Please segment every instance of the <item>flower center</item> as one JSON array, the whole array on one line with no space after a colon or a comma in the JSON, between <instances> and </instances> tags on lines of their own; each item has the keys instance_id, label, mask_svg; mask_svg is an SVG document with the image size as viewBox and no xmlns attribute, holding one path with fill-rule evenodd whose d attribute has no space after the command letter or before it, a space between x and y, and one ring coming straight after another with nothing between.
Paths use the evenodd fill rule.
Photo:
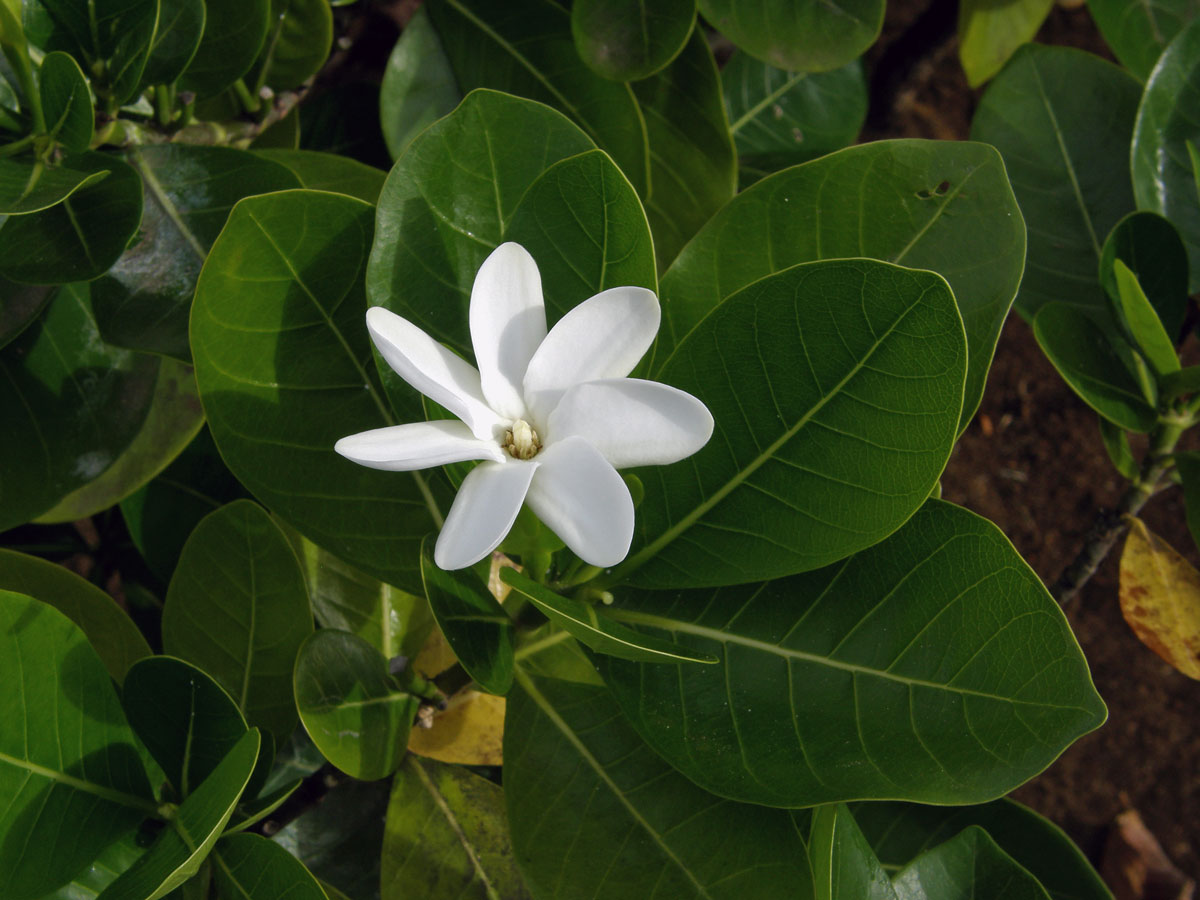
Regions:
<instances>
[{"instance_id":1,"label":"flower center","mask_svg":"<svg viewBox=\"0 0 1200 900\"><path fill-rule=\"evenodd\" d=\"M514 458L524 460L530 459L540 451L542 445L538 435L524 419L518 419L504 435L503 448Z\"/></svg>"}]
</instances>

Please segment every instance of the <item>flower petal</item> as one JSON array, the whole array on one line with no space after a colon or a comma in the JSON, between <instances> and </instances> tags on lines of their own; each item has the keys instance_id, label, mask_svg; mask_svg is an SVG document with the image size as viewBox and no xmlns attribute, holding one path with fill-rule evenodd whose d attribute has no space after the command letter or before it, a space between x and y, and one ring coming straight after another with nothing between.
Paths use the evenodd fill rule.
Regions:
<instances>
[{"instance_id":1,"label":"flower petal","mask_svg":"<svg viewBox=\"0 0 1200 900\"><path fill-rule=\"evenodd\" d=\"M571 437L545 448L536 459L540 464L525 499L538 517L586 563L603 567L612 566L624 559L630 547L634 525L634 507L628 488L622 478L597 450L581 438Z\"/></svg>"},{"instance_id":2,"label":"flower petal","mask_svg":"<svg viewBox=\"0 0 1200 900\"><path fill-rule=\"evenodd\" d=\"M478 440L463 422L448 420L440 420L379 428L341 438L334 446L336 452L355 462L372 468L391 471L407 471L428 468L449 463L478 459L504 462L504 453L495 441Z\"/></svg>"},{"instance_id":3,"label":"flower petal","mask_svg":"<svg viewBox=\"0 0 1200 900\"><path fill-rule=\"evenodd\" d=\"M540 275L533 257L519 244L509 242L501 245L487 257L476 276L471 293L469 318L473 347L481 378L483 394L491 408L510 419L523 418L526 414L522 391L522 382L530 360L547 333Z\"/></svg>"},{"instance_id":4,"label":"flower petal","mask_svg":"<svg viewBox=\"0 0 1200 900\"><path fill-rule=\"evenodd\" d=\"M638 287L627 286L606 290L586 300L568 312L550 331L530 360L523 382L525 402L537 422L543 425L564 391L578 383L627 375L651 346L659 326L661 309L654 292Z\"/></svg>"},{"instance_id":5,"label":"flower petal","mask_svg":"<svg viewBox=\"0 0 1200 900\"><path fill-rule=\"evenodd\" d=\"M524 501L532 479L539 466L539 462L511 460L503 463L484 462L472 470L463 481L439 535L435 548L434 559L439 567L445 570L465 568L485 557L497 547L511 528Z\"/></svg>"},{"instance_id":6,"label":"flower petal","mask_svg":"<svg viewBox=\"0 0 1200 900\"><path fill-rule=\"evenodd\" d=\"M483 395L478 371L409 321L381 307L372 307L367 311L366 318L368 329L377 348L392 369L414 388L463 420L478 439L498 438L497 430L503 427L505 421L491 409Z\"/></svg>"},{"instance_id":7,"label":"flower petal","mask_svg":"<svg viewBox=\"0 0 1200 900\"><path fill-rule=\"evenodd\" d=\"M567 391L549 417L545 437L548 444L573 436L581 437L598 450L614 468L647 465L665 465L690 456L706 444L713 432L713 418L703 403L692 395L664 384L638 379L621 378L590 382L574 386Z\"/></svg>"}]
</instances>

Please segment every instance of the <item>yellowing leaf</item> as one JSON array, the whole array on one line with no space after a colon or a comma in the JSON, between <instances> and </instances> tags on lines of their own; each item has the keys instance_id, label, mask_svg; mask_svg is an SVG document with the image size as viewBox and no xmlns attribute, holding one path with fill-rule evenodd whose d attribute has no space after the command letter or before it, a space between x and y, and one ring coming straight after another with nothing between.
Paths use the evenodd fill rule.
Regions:
<instances>
[{"instance_id":1,"label":"yellowing leaf","mask_svg":"<svg viewBox=\"0 0 1200 900\"><path fill-rule=\"evenodd\" d=\"M1139 519L1130 518L1131 527L1120 561L1120 600L1123 615L1139 639L1178 671L1191 678L1200 680L1200 573L1170 546L1149 531Z\"/></svg>"},{"instance_id":2,"label":"yellowing leaf","mask_svg":"<svg viewBox=\"0 0 1200 900\"><path fill-rule=\"evenodd\" d=\"M432 679L446 671L457 663L457 659L439 628L433 628L414 661L414 670L426 678Z\"/></svg>"},{"instance_id":3,"label":"yellowing leaf","mask_svg":"<svg viewBox=\"0 0 1200 900\"><path fill-rule=\"evenodd\" d=\"M502 742L505 712L505 698L464 688L451 697L445 710L434 713L431 728L414 727L409 737L408 748L413 753L443 762L470 765L502 765Z\"/></svg>"}]
</instances>

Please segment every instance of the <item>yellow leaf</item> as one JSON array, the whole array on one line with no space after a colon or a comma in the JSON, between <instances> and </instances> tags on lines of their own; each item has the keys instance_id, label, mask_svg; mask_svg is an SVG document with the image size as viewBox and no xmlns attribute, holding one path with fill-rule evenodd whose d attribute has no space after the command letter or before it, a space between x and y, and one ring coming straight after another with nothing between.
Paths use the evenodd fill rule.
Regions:
<instances>
[{"instance_id":1,"label":"yellow leaf","mask_svg":"<svg viewBox=\"0 0 1200 900\"><path fill-rule=\"evenodd\" d=\"M430 728L414 727L410 733L408 749L414 753L443 762L470 765L502 765L502 745L505 711L505 698L464 688L450 698L445 710L434 712Z\"/></svg>"},{"instance_id":2,"label":"yellow leaf","mask_svg":"<svg viewBox=\"0 0 1200 900\"><path fill-rule=\"evenodd\" d=\"M439 628L434 627L422 647L413 663L414 670L427 679L435 678L456 664L457 659Z\"/></svg>"},{"instance_id":3,"label":"yellow leaf","mask_svg":"<svg viewBox=\"0 0 1200 900\"><path fill-rule=\"evenodd\" d=\"M1200 680L1200 572L1170 546L1149 531L1141 521L1130 517L1131 528L1120 561L1120 601L1123 615L1138 638L1173 667L1188 677Z\"/></svg>"}]
</instances>

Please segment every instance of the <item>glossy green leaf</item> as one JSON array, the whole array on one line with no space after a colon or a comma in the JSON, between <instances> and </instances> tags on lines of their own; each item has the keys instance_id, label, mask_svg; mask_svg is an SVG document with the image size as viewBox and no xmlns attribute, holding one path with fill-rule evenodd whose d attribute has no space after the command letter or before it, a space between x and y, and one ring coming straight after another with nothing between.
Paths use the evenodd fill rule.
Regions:
<instances>
[{"instance_id":1,"label":"glossy green leaf","mask_svg":"<svg viewBox=\"0 0 1200 900\"><path fill-rule=\"evenodd\" d=\"M71 522L91 516L116 504L141 488L171 463L195 436L203 425L203 415L191 366L165 358L160 362L157 380L141 428L115 461L97 477L61 499L56 505L38 517L38 522Z\"/></svg>"},{"instance_id":2,"label":"glossy green leaf","mask_svg":"<svg viewBox=\"0 0 1200 900\"><path fill-rule=\"evenodd\" d=\"M248 71L258 57L265 41L270 23L271 0L205 0L206 16L203 36L195 54L179 80L179 89L195 92L201 98L214 96L222 92Z\"/></svg>"},{"instance_id":3,"label":"glossy green leaf","mask_svg":"<svg viewBox=\"0 0 1200 900\"><path fill-rule=\"evenodd\" d=\"M524 634L515 655L523 671L535 678L549 678L586 684L602 686L603 682L584 648L567 632L550 622L546 622L538 628Z\"/></svg>"},{"instance_id":4,"label":"glossy green leaf","mask_svg":"<svg viewBox=\"0 0 1200 900\"><path fill-rule=\"evenodd\" d=\"M1127 431L1103 417L1098 417L1099 427L1103 444L1110 460L1123 477L1131 481L1136 479L1139 468L1138 460L1134 457Z\"/></svg>"},{"instance_id":5,"label":"glossy green leaf","mask_svg":"<svg viewBox=\"0 0 1200 900\"><path fill-rule=\"evenodd\" d=\"M656 75L631 85L645 122L650 158L650 186L642 192L655 241L655 250L660 268L665 269L699 228L732 198L737 182L736 157L723 102L717 68L703 32L697 29L671 64Z\"/></svg>"},{"instance_id":6,"label":"glossy green leaf","mask_svg":"<svg viewBox=\"0 0 1200 900\"><path fill-rule=\"evenodd\" d=\"M26 285L9 281L0 277L0 350L25 330L36 318L53 295L54 288L37 285Z\"/></svg>"},{"instance_id":7,"label":"glossy green leaf","mask_svg":"<svg viewBox=\"0 0 1200 900\"><path fill-rule=\"evenodd\" d=\"M570 116L595 144L609 154L643 197L651 183L646 127L630 86L597 76L579 58L571 36L570 13L550 0L514 0L501 4L480 0L437 0L426 6L463 93L483 86L543 102ZM516 154L511 145L504 145L506 158ZM527 167L539 159L525 161ZM539 152L540 160L549 161Z\"/></svg>"},{"instance_id":8,"label":"glossy green leaf","mask_svg":"<svg viewBox=\"0 0 1200 900\"><path fill-rule=\"evenodd\" d=\"M141 660L130 669L123 686L122 703L130 725L176 789L179 797L188 797L219 764L248 730L245 720L230 695L202 670L182 660L163 655Z\"/></svg>"},{"instance_id":9,"label":"glossy green leaf","mask_svg":"<svg viewBox=\"0 0 1200 900\"><path fill-rule=\"evenodd\" d=\"M388 662L374 647L355 635L331 629L319 629L304 643L296 661L294 676L295 701L305 730L327 759L348 775L366 781L384 778L396 769L406 749L408 736L419 705L419 698L401 690L388 671Z\"/></svg>"},{"instance_id":10,"label":"glossy green leaf","mask_svg":"<svg viewBox=\"0 0 1200 900\"><path fill-rule=\"evenodd\" d=\"M1053 6L1053 0L1005 0L999 3L982 0L963 0L959 8L958 20L959 56L970 87L976 88L996 75L1021 45L1033 39Z\"/></svg>"},{"instance_id":11,"label":"glossy green leaf","mask_svg":"<svg viewBox=\"0 0 1200 900\"><path fill-rule=\"evenodd\" d=\"M743 185L769 173L825 155L854 143L865 120L867 109L867 89L861 62L856 60L827 73L788 72L771 66L741 51L736 51L721 70L722 89L739 160Z\"/></svg>"},{"instance_id":12,"label":"glossy green leaf","mask_svg":"<svg viewBox=\"0 0 1200 900\"><path fill-rule=\"evenodd\" d=\"M1195 20L1184 28L1172 39L1149 77L1134 126L1131 164L1134 194L1139 208L1159 213L1171 221L1179 231L1187 247L1190 264L1189 291L1200 291L1200 214L1195 177L1186 142L1200 140L1200 101L1196 92L1200 86L1200 20Z\"/></svg>"},{"instance_id":13,"label":"glossy green leaf","mask_svg":"<svg viewBox=\"0 0 1200 900\"><path fill-rule=\"evenodd\" d=\"M213 436L231 470L261 501L309 538L370 575L407 590L419 592L418 549L420 538L441 523L436 498L425 473L396 474L360 467L335 455L333 444L345 435L394 423L371 362L362 280L371 234L372 207L349 197L310 191L290 191L244 199L234 209L202 272L193 307L191 334L198 383Z\"/></svg>"},{"instance_id":14,"label":"glossy green leaf","mask_svg":"<svg viewBox=\"0 0 1200 900\"><path fill-rule=\"evenodd\" d=\"M882 27L885 5L883 0L841 0L823 3L816 0L767 0L751 5L732 0L699 0L699 9L707 21L744 51L776 67L791 71L826 71L838 68L857 58L874 43Z\"/></svg>"},{"instance_id":15,"label":"glossy green leaf","mask_svg":"<svg viewBox=\"0 0 1200 900\"><path fill-rule=\"evenodd\" d=\"M685 464L642 470L647 497L638 511L633 551L610 578L630 577L640 586L664 588L744 583L819 568L884 539L915 512L936 484L957 434L967 355L961 319L948 286L939 276L872 260L828 260L796 266L755 282L722 302L660 366L655 378L691 393L707 405L716 422L712 439Z\"/></svg>"},{"instance_id":16,"label":"glossy green leaf","mask_svg":"<svg viewBox=\"0 0 1200 900\"><path fill-rule=\"evenodd\" d=\"M253 502L239 499L204 517L189 537L169 586L162 621L164 651L199 666L228 691L250 724L271 732L279 742L286 738L297 723L291 688L293 665L300 645L312 631L312 620L302 573L287 539L266 513Z\"/></svg>"},{"instance_id":17,"label":"glossy green leaf","mask_svg":"<svg viewBox=\"0 0 1200 900\"><path fill-rule=\"evenodd\" d=\"M383 134L392 158L399 158L413 138L436 120L451 112L462 98L452 69L424 7L417 10L403 30L389 57L382 81L380 96L380 116Z\"/></svg>"},{"instance_id":18,"label":"glossy green leaf","mask_svg":"<svg viewBox=\"0 0 1200 900\"><path fill-rule=\"evenodd\" d=\"M84 75L75 59L65 52L57 51L47 54L43 60L39 74L41 100L48 134L54 137L68 153L79 153L87 150L93 135L93 103Z\"/></svg>"},{"instance_id":19,"label":"glossy green leaf","mask_svg":"<svg viewBox=\"0 0 1200 900\"><path fill-rule=\"evenodd\" d=\"M667 66L683 49L693 29L696 16L696 0L669 0L652 4L633 0L610 2L603 0L580 0L571 6L571 29L576 49L583 61L597 74L615 81L634 81L648 77Z\"/></svg>"},{"instance_id":20,"label":"glossy green leaf","mask_svg":"<svg viewBox=\"0 0 1200 900\"><path fill-rule=\"evenodd\" d=\"M333 38L332 10L328 0L271 0L271 22L261 53L247 77L255 85L266 85L277 91L296 89L316 73L329 55Z\"/></svg>"},{"instance_id":21,"label":"glossy green leaf","mask_svg":"<svg viewBox=\"0 0 1200 900\"><path fill-rule=\"evenodd\" d=\"M212 856L214 876L223 900L327 900L326 895L319 883L303 864L278 844L260 836L251 834L237 834L224 837L218 842Z\"/></svg>"},{"instance_id":22,"label":"glossy green leaf","mask_svg":"<svg viewBox=\"0 0 1200 900\"><path fill-rule=\"evenodd\" d=\"M1100 264L1100 280L1110 299L1117 303L1119 296L1113 267L1116 260L1121 260L1135 274L1168 334L1173 339L1180 335L1188 302L1188 263L1187 252L1178 232L1170 222L1155 213L1137 212L1124 217L1109 234L1102 249Z\"/></svg>"},{"instance_id":23,"label":"glossy green leaf","mask_svg":"<svg viewBox=\"0 0 1200 900\"><path fill-rule=\"evenodd\" d=\"M286 167L295 175L301 188L345 194L372 204L376 203L385 182L387 172L339 155L307 150L268 149L255 151L256 156Z\"/></svg>"},{"instance_id":24,"label":"glossy green leaf","mask_svg":"<svg viewBox=\"0 0 1200 900\"><path fill-rule=\"evenodd\" d=\"M243 735L209 775L181 804L149 850L105 889L98 900L158 900L195 875L217 841L253 771L259 750L260 740L257 729L252 729Z\"/></svg>"},{"instance_id":25,"label":"glossy green leaf","mask_svg":"<svg viewBox=\"0 0 1200 900\"><path fill-rule=\"evenodd\" d=\"M493 694L504 695L511 685L513 677L514 630L512 621L472 570L444 571L434 563L432 540L426 537L421 549L421 570L427 598L437 624L454 654L470 677L484 690Z\"/></svg>"},{"instance_id":26,"label":"glossy green leaf","mask_svg":"<svg viewBox=\"0 0 1200 900\"><path fill-rule=\"evenodd\" d=\"M108 270L119 258L141 223L143 197L140 181L131 167L112 156L94 152L75 155L71 164L81 170L109 173L105 178L78 189L59 204L35 213L10 217L0 229L0 274L14 281L43 284L61 284L92 279Z\"/></svg>"},{"instance_id":27,"label":"glossy green leaf","mask_svg":"<svg viewBox=\"0 0 1200 900\"><path fill-rule=\"evenodd\" d=\"M1041 348L1062 377L1081 398L1099 414L1115 424L1130 431L1147 432L1153 428L1158 416L1147 401L1137 378L1128 368L1127 359L1114 344L1113 339L1083 311L1067 303L1046 303L1038 312L1034 320L1034 334Z\"/></svg>"},{"instance_id":28,"label":"glossy green leaf","mask_svg":"<svg viewBox=\"0 0 1200 900\"><path fill-rule=\"evenodd\" d=\"M12 215L33 213L58 204L81 188L97 183L107 177L107 170L95 168L87 164L91 157L71 156L63 160L59 165L52 167L24 158L0 158L0 214Z\"/></svg>"},{"instance_id":29,"label":"glossy green leaf","mask_svg":"<svg viewBox=\"0 0 1200 900\"><path fill-rule=\"evenodd\" d=\"M957 836L923 854L895 875L893 883L897 900L1049 900L1048 895L1033 876L999 848L983 829L971 825Z\"/></svg>"},{"instance_id":30,"label":"glossy green leaf","mask_svg":"<svg viewBox=\"0 0 1200 900\"><path fill-rule=\"evenodd\" d=\"M1053 900L1112 900L1112 895L1080 850L1059 827L1028 808L1007 798L987 804L967 807L936 807L902 803L860 803L851 806L856 821L885 867L892 871L902 868L919 855L973 825L982 827L1000 848L1039 880Z\"/></svg>"},{"instance_id":31,"label":"glossy green leaf","mask_svg":"<svg viewBox=\"0 0 1200 900\"><path fill-rule=\"evenodd\" d=\"M150 647L126 612L118 606L108 594L64 567L36 557L0 548L0 589L25 594L57 609L80 628L113 679L120 685L133 662L151 654Z\"/></svg>"},{"instance_id":32,"label":"glossy green leaf","mask_svg":"<svg viewBox=\"0 0 1200 900\"><path fill-rule=\"evenodd\" d=\"M0 421L4 422L6 440L0 444L0 531L33 519L106 470L136 436L144 421L159 368L158 360L106 345L100 338L91 314L85 285L61 289L39 319L0 352L0 368L7 386L0 394Z\"/></svg>"},{"instance_id":33,"label":"glossy green leaf","mask_svg":"<svg viewBox=\"0 0 1200 900\"><path fill-rule=\"evenodd\" d=\"M423 900L526 900L530 896L517 871L506 820L504 793L499 786L459 766L445 765L409 754L393 779L385 829L381 871L381 900L404 900L418 892Z\"/></svg>"},{"instance_id":34,"label":"glossy green leaf","mask_svg":"<svg viewBox=\"0 0 1200 900\"><path fill-rule=\"evenodd\" d=\"M513 569L501 569L501 580L525 597L552 622L566 631L579 641L599 653L633 661L665 664L676 663L717 663L717 657L705 652L696 653L681 645L643 634L614 621L594 606L579 600L559 595Z\"/></svg>"},{"instance_id":35,"label":"glossy green leaf","mask_svg":"<svg viewBox=\"0 0 1200 900\"><path fill-rule=\"evenodd\" d=\"M793 578L716 590L623 592L609 614L619 621L719 657L721 665L669 669L606 658L598 661L604 679L643 738L690 779L720 795L768 805L800 806L858 798L898 797L936 803L978 802L1000 796L1047 767L1073 740L1101 725L1106 715L1082 654L1058 606L998 529L964 509L932 499L897 534L841 563Z\"/></svg>"},{"instance_id":36,"label":"glossy green leaf","mask_svg":"<svg viewBox=\"0 0 1200 900\"><path fill-rule=\"evenodd\" d=\"M33 900L69 881L111 843L155 810L147 778L107 672L82 632L59 611L21 594L0 590L0 674L6 687L0 698L0 838L0 892L10 900ZM73 839L64 843L57 838L68 829Z\"/></svg>"},{"instance_id":37,"label":"glossy green leaf","mask_svg":"<svg viewBox=\"0 0 1200 900\"><path fill-rule=\"evenodd\" d=\"M1107 45L1122 65L1140 80L1145 81L1168 43L1181 29L1200 12L1200 5L1194 0L1088 0L1087 6Z\"/></svg>"},{"instance_id":38,"label":"glossy green leaf","mask_svg":"<svg viewBox=\"0 0 1200 900\"><path fill-rule=\"evenodd\" d=\"M94 900L117 877L134 863L145 851L145 846L139 842L139 832L132 832L110 845L69 883L62 886L57 890L45 896L42 900Z\"/></svg>"},{"instance_id":39,"label":"glossy green leaf","mask_svg":"<svg viewBox=\"0 0 1200 900\"><path fill-rule=\"evenodd\" d=\"M504 751L505 794L513 848L532 895L538 898L624 898L650 896L715 900L808 900L811 896L807 859L791 813L735 803L705 793L675 771L639 739L602 688L556 680L535 680L519 671L517 686L507 700Z\"/></svg>"},{"instance_id":40,"label":"glossy green leaf","mask_svg":"<svg viewBox=\"0 0 1200 900\"><path fill-rule=\"evenodd\" d=\"M158 24L142 76L143 85L171 85L180 77L195 57L205 30L206 18L206 0L172 0L161 5Z\"/></svg>"},{"instance_id":41,"label":"glossy green leaf","mask_svg":"<svg viewBox=\"0 0 1200 900\"><path fill-rule=\"evenodd\" d=\"M1118 310L1122 324L1126 327L1136 346L1159 377L1180 370L1180 365L1173 342L1168 336L1158 314L1138 282L1137 278L1125 263L1119 259L1114 261L1114 272L1118 296Z\"/></svg>"},{"instance_id":42,"label":"glossy green leaf","mask_svg":"<svg viewBox=\"0 0 1200 900\"><path fill-rule=\"evenodd\" d=\"M1030 319L1045 302L1058 301L1093 308L1105 305L1096 277L1104 237L1134 205L1129 176L1129 147L1140 87L1132 76L1099 57L1075 49L1031 44L1022 47L984 93L972 123L971 138L993 144L1000 151L1031 238L1026 268L1016 305Z\"/></svg>"},{"instance_id":43,"label":"glossy green leaf","mask_svg":"<svg viewBox=\"0 0 1200 900\"><path fill-rule=\"evenodd\" d=\"M808 841L808 853L813 872L814 892L816 900L897 900L890 879L844 804L820 806L814 811Z\"/></svg>"},{"instance_id":44,"label":"glossy green leaf","mask_svg":"<svg viewBox=\"0 0 1200 900\"><path fill-rule=\"evenodd\" d=\"M1025 254L1024 226L998 153L979 144L905 140L877 142L850 148L766 178L740 194L700 231L662 278L663 322L655 355L657 368L680 340L721 301L755 281L796 264L821 259L864 256L937 272L949 281L967 331L968 377L960 424L964 429L978 405L1000 330L1020 281ZM839 204L837 215L828 214L828 205L833 197L862 197L861 204Z\"/></svg>"},{"instance_id":45,"label":"glossy green leaf","mask_svg":"<svg viewBox=\"0 0 1200 900\"><path fill-rule=\"evenodd\" d=\"M318 93L309 94L299 106L301 139L299 149L327 152L352 158L367 165L383 169L389 168L391 162L379 120L380 89L377 83L354 81L325 87Z\"/></svg>"},{"instance_id":46,"label":"glossy green leaf","mask_svg":"<svg viewBox=\"0 0 1200 900\"><path fill-rule=\"evenodd\" d=\"M299 179L285 166L233 148L194 146L173 143L133 148L127 157L142 179L146 201L140 238L92 288L96 318L106 339L118 345L167 355L189 363L188 322L193 293L200 269L235 203L245 196L299 187Z\"/></svg>"}]
</instances>

